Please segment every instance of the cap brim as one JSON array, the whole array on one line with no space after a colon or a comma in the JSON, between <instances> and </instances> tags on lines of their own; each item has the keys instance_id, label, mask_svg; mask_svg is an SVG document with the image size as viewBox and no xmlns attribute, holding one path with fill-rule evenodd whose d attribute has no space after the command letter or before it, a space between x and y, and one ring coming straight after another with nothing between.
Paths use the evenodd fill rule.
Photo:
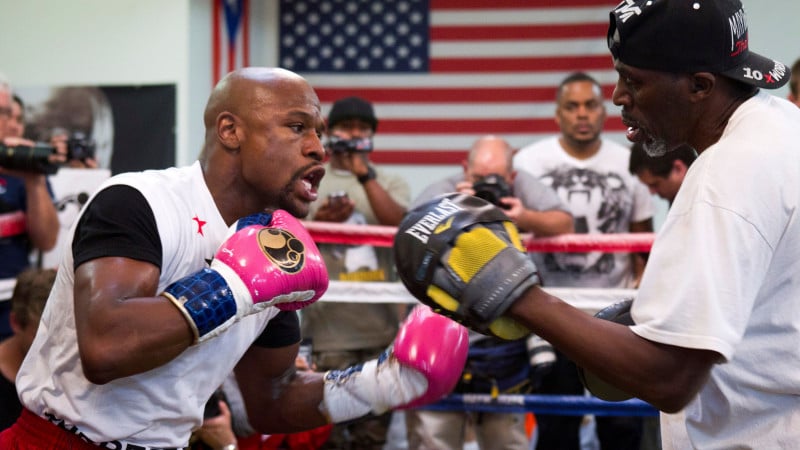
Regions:
<instances>
[{"instance_id":1,"label":"cap brim","mask_svg":"<svg viewBox=\"0 0 800 450\"><path fill-rule=\"evenodd\" d=\"M776 89L781 87L789 81L790 77L789 71L785 65L775 60L760 55L750 51L748 56L744 63L732 69L722 72L724 76L738 80L751 85L766 89Z\"/></svg>"}]
</instances>

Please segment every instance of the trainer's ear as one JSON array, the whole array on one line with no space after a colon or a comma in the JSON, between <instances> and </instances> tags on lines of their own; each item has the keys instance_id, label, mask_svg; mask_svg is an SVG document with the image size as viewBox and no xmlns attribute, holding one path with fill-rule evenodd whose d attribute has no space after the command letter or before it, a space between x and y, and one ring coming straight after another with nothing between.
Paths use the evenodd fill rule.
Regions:
<instances>
[{"instance_id":1,"label":"trainer's ear","mask_svg":"<svg viewBox=\"0 0 800 450\"><path fill-rule=\"evenodd\" d=\"M689 86L690 96L694 99L703 99L709 96L713 89L716 83L716 75L706 72L699 72L690 75Z\"/></svg>"},{"instance_id":2,"label":"trainer's ear","mask_svg":"<svg viewBox=\"0 0 800 450\"><path fill-rule=\"evenodd\" d=\"M232 113L224 111L217 116L216 125L217 136L221 144L228 149L239 149L241 140L243 138L240 119Z\"/></svg>"}]
</instances>

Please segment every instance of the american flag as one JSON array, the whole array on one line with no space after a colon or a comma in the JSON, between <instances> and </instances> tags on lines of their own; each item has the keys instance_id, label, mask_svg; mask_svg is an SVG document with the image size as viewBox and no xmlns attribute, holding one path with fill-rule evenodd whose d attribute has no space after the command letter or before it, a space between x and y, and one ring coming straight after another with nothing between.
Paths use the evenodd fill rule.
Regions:
<instances>
[{"instance_id":1,"label":"american flag","mask_svg":"<svg viewBox=\"0 0 800 450\"><path fill-rule=\"evenodd\" d=\"M498 134L518 148L559 131L553 119L556 86L568 74L579 69L595 77L603 85L609 117L606 136L617 134L621 138L623 128L618 109L609 101L616 78L606 40L609 11L619 2L615 0L420 0L371 1L353 0L281 0L279 14L279 65L304 75L318 92L325 116L334 100L355 94L373 102L379 121L373 158L375 162L409 164L460 164L474 140L485 134Z\"/></svg>"},{"instance_id":2,"label":"american flag","mask_svg":"<svg viewBox=\"0 0 800 450\"><path fill-rule=\"evenodd\" d=\"M249 0L212 0L212 86L216 84L224 75L238 68L250 65L249 56L250 52L249 45Z\"/></svg>"}]
</instances>

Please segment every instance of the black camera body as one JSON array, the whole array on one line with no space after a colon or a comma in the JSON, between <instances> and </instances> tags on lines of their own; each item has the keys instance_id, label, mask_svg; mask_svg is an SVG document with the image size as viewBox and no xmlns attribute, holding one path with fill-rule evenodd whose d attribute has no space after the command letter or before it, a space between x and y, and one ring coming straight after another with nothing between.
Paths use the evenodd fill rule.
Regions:
<instances>
[{"instance_id":1,"label":"black camera body","mask_svg":"<svg viewBox=\"0 0 800 450\"><path fill-rule=\"evenodd\" d=\"M373 151L372 137L345 139L335 136L331 136L328 141L327 146L329 150L333 153L339 154L347 152L362 152L364 153Z\"/></svg>"},{"instance_id":2,"label":"black camera body","mask_svg":"<svg viewBox=\"0 0 800 450\"><path fill-rule=\"evenodd\" d=\"M7 169L34 172L50 175L56 173L60 166L49 161L49 157L56 152L55 146L38 142L33 146L26 146L22 145L9 147L0 143L0 166ZM84 161L89 158L93 158L95 154L95 144L82 133L74 133L67 141L67 160L77 160Z\"/></svg>"},{"instance_id":3,"label":"black camera body","mask_svg":"<svg viewBox=\"0 0 800 450\"><path fill-rule=\"evenodd\" d=\"M96 146L94 141L81 132L76 132L71 135L67 141L67 160L79 160L83 162L87 160L95 157Z\"/></svg>"},{"instance_id":4,"label":"black camera body","mask_svg":"<svg viewBox=\"0 0 800 450\"><path fill-rule=\"evenodd\" d=\"M489 174L479 181L473 184L474 196L485 200L503 209L507 209L510 207L500 202L500 198L512 196L512 190L503 177L497 174Z\"/></svg>"}]
</instances>

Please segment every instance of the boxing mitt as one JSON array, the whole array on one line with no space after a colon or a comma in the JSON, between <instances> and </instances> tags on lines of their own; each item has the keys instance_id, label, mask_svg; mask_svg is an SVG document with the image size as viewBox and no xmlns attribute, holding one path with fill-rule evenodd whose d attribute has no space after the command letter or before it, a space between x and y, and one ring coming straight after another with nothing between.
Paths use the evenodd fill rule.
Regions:
<instances>
[{"instance_id":1,"label":"boxing mitt","mask_svg":"<svg viewBox=\"0 0 800 450\"><path fill-rule=\"evenodd\" d=\"M579 377L586 388L592 395L601 399L609 401L621 401L631 399L631 395L607 383L589 372L578 366L578 371ZM621 324L629 326L634 324L630 314L630 309L633 301L630 299L618 302L603 309L598 312L595 317Z\"/></svg>"},{"instance_id":2,"label":"boxing mitt","mask_svg":"<svg viewBox=\"0 0 800 450\"><path fill-rule=\"evenodd\" d=\"M437 312L455 320L479 332L510 340L522 338L530 333L528 329L503 314L528 288L540 284L537 269L523 247L516 227L500 209L485 200L460 193L452 193L439 197L408 212L399 226L393 245L398 273L403 283L410 293Z\"/></svg>"},{"instance_id":3,"label":"boxing mitt","mask_svg":"<svg viewBox=\"0 0 800 450\"><path fill-rule=\"evenodd\" d=\"M393 343L379 358L346 369L326 372L324 379L324 396L320 409L332 423L342 423L371 414L377 415L389 410L411 408L434 402L452 391L460 377L467 357L468 345L468 332L464 327L447 318L432 312L427 306L420 305L415 307L401 326Z\"/></svg>"},{"instance_id":4,"label":"boxing mitt","mask_svg":"<svg viewBox=\"0 0 800 450\"><path fill-rule=\"evenodd\" d=\"M209 267L172 283L161 294L172 301L182 312L192 328L197 342L203 341L215 336L243 317L261 311L270 306L274 306L282 310L296 310L304 307L320 298L328 287L328 276L324 262L313 240L299 221L286 211L277 210L272 213L259 213L240 219L231 227L230 235L219 248Z\"/></svg>"}]
</instances>

